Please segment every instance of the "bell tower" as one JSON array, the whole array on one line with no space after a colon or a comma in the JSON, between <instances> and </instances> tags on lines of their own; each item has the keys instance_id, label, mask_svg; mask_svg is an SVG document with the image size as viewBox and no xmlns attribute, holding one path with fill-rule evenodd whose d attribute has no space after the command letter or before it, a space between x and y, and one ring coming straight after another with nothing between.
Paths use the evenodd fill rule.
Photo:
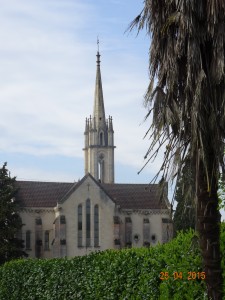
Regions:
<instances>
[{"instance_id":1,"label":"bell tower","mask_svg":"<svg viewBox=\"0 0 225 300\"><path fill-rule=\"evenodd\" d=\"M85 160L85 174L90 173L94 178L100 182L105 183L114 183L114 138L113 121L111 115L106 120L105 115L104 102L100 66L100 59L99 48L97 54L97 67L95 89L93 115L86 119L85 130L84 134L85 138L84 152Z\"/></svg>"}]
</instances>

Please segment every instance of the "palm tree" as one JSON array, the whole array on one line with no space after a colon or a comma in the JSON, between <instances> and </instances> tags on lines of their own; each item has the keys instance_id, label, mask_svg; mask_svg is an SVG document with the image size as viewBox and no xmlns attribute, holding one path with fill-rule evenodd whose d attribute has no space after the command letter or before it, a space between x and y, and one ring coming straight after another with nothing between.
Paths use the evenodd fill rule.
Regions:
<instances>
[{"instance_id":1,"label":"palm tree","mask_svg":"<svg viewBox=\"0 0 225 300\"><path fill-rule=\"evenodd\" d=\"M193 191L194 177L191 168L190 159L189 161L187 157L186 163L182 170L180 177L176 184L176 189L174 193L174 199L177 203L177 204L173 219L174 231L174 236L177 236L178 231L182 230L195 229L196 217L196 209L194 199L195 199Z\"/></svg>"},{"instance_id":2,"label":"palm tree","mask_svg":"<svg viewBox=\"0 0 225 300\"><path fill-rule=\"evenodd\" d=\"M219 171L224 168L225 108L225 0L145 0L143 10L129 26L130 31L137 25L138 32L145 27L151 39L149 59L150 82L145 97L148 113L146 118L152 117L152 122L147 134L151 137L152 141L146 155L147 163L155 156L162 145L166 145L166 150L164 154L164 160L160 170L165 179L173 179L179 177L187 157L191 158L192 165L195 176L195 190L197 209L197 228L199 235L208 292L208 297L212 299L222 299L222 279L220 245L219 241L220 215L218 208L218 185Z\"/></svg>"}]
</instances>

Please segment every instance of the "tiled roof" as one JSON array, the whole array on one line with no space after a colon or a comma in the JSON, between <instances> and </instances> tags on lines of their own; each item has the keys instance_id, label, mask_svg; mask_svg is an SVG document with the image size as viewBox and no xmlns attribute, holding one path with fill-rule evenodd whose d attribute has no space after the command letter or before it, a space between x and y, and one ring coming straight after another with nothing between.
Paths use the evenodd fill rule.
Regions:
<instances>
[{"instance_id":1,"label":"tiled roof","mask_svg":"<svg viewBox=\"0 0 225 300\"><path fill-rule=\"evenodd\" d=\"M19 200L22 207L55 207L57 203L68 191L75 183L52 182L27 181L16 181L16 185L20 188L16 197Z\"/></svg>"},{"instance_id":2,"label":"tiled roof","mask_svg":"<svg viewBox=\"0 0 225 300\"><path fill-rule=\"evenodd\" d=\"M167 209L165 201L160 202L160 198L159 185L155 184L149 184L151 185L145 184L101 184L103 188L110 196L121 209Z\"/></svg>"},{"instance_id":3,"label":"tiled roof","mask_svg":"<svg viewBox=\"0 0 225 300\"><path fill-rule=\"evenodd\" d=\"M160 202L159 191L159 185L155 184L150 185L146 184L101 184L94 179L96 182L116 204L120 206L121 209L166 209L167 207L165 201ZM19 200L22 207L54 207L63 199L67 200L67 195L69 195L82 183L82 179L78 184L73 183L51 182L25 181L17 181L17 186L19 187L19 191L17 195L17 199Z\"/></svg>"}]
</instances>

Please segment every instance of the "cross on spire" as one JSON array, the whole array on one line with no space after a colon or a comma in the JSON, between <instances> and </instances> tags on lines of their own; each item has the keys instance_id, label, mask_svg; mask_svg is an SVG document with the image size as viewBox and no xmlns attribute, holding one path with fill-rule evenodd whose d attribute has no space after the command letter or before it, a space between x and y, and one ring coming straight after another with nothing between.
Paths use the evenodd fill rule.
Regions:
<instances>
[{"instance_id":1,"label":"cross on spire","mask_svg":"<svg viewBox=\"0 0 225 300\"><path fill-rule=\"evenodd\" d=\"M97 35L97 41L98 53L99 51L99 39Z\"/></svg>"},{"instance_id":2,"label":"cross on spire","mask_svg":"<svg viewBox=\"0 0 225 300\"><path fill-rule=\"evenodd\" d=\"M99 39L97 35L97 47L98 49L96 57L97 55L97 66L100 66L100 60L99 47Z\"/></svg>"}]
</instances>

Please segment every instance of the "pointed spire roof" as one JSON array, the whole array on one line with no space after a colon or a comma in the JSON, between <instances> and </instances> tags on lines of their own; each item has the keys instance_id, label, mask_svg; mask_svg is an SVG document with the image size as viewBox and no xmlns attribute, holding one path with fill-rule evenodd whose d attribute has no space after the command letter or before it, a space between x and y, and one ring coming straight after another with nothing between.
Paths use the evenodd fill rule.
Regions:
<instances>
[{"instance_id":1,"label":"pointed spire roof","mask_svg":"<svg viewBox=\"0 0 225 300\"><path fill-rule=\"evenodd\" d=\"M100 58L99 49L98 47L97 56L97 68L96 77L95 90L94 107L93 114L93 118L95 118L96 125L97 129L102 128L103 128L106 126L105 119L105 114L104 103L103 94L101 77L100 64ZM99 40L97 40L97 44L99 45Z\"/></svg>"}]
</instances>

